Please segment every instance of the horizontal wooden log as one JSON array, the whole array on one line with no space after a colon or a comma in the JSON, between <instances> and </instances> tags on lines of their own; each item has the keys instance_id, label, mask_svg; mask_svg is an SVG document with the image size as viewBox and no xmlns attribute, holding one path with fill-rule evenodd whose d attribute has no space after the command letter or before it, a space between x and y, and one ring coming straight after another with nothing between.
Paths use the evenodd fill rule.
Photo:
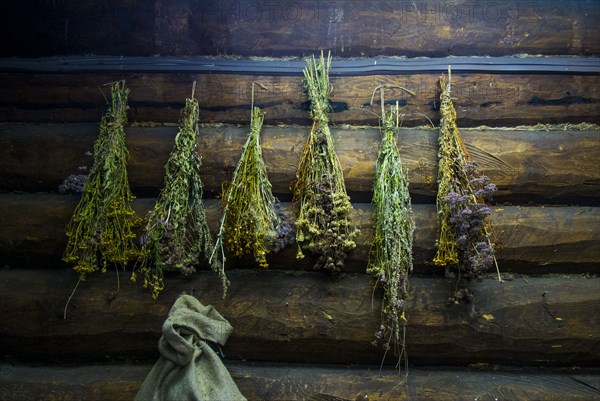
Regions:
<instances>
[{"instance_id":1,"label":"horizontal wooden log","mask_svg":"<svg viewBox=\"0 0 600 401\"><path fill-rule=\"evenodd\" d=\"M219 2L159 0L151 3L110 1L100 2L45 2L35 6L18 3L3 5L2 14L3 38L20 37L19 41L4 39L0 51L1 56L31 56L87 54L154 55L199 55L297 56L327 48L346 57L387 55L400 56L492 55L535 54L599 54L600 46L596 39L600 34L595 18L600 10L597 2L590 0L571 3L557 0L521 2L517 0L499 2L488 0L475 2L464 0L449 3L420 0L363 2L359 1L272 1L268 0Z\"/></svg>"},{"instance_id":2,"label":"horizontal wooden log","mask_svg":"<svg viewBox=\"0 0 600 401\"><path fill-rule=\"evenodd\" d=\"M525 203L535 202L592 205L600 203L600 170L595 158L600 150L600 131L557 131L475 130L465 129L462 133L473 160L480 164L480 171L491 179L499 188L493 199L498 202ZM78 173L78 166L91 166L92 157L85 153L92 151L98 132L97 124L45 124L41 125L0 123L0 190L38 192L43 191L56 192L59 185L70 174ZM135 193L156 196L163 185L165 164L172 149L178 127L128 127L127 132L127 144L130 154L128 169L129 179ZM360 128L333 128L332 133L343 170L346 186L354 201L370 202L380 136L379 129L364 127ZM230 181L248 133L247 128L223 125L202 127L197 147L202 156L202 178L207 196L219 194L223 182ZM410 191L413 196L413 203L423 200L432 203L435 196L437 171L437 130L401 129L397 137L403 162L409 173ZM264 127L261 136L263 153L274 192L286 199L290 199L290 186L295 177L300 155L308 134L309 127L288 126L284 127Z\"/></svg>"},{"instance_id":3,"label":"horizontal wooden log","mask_svg":"<svg viewBox=\"0 0 600 401\"><path fill-rule=\"evenodd\" d=\"M158 302L152 300L148 291L122 277L120 291L115 295L115 273L95 274L80 284L69 306L67 319L63 321L63 307L77 280L77 275L68 269L1 269L0 274L2 289L0 296L0 345L8 357L20 360L55 361L98 361L127 358L152 361L157 355L157 343L163 321L176 297L183 291L194 293L204 304L212 304L235 328L223 351L227 357L233 359L323 363L380 363L384 354L383 348L371 345L380 324L380 292L374 292L366 275L344 275L334 278L315 273L250 270L229 271L231 283L227 298L223 299L219 280L213 272L201 272L188 277L170 278ZM408 307L407 350L413 364L460 364L489 363L527 365L598 366L600 357L600 279L567 277L557 278L530 278L504 282L488 279L471 284L476 297L472 304L448 305L447 300L453 286L451 280L412 278ZM395 362L389 354L388 362Z\"/></svg>"},{"instance_id":4,"label":"horizontal wooden log","mask_svg":"<svg viewBox=\"0 0 600 401\"><path fill-rule=\"evenodd\" d=\"M7 72L50 73L98 73L102 72L115 73L135 72L140 73L192 73L217 74L303 76L303 71L306 66L306 58L240 58L201 56L195 57L168 56L152 57L127 56L70 55L66 57L60 56L36 58L0 58L0 71ZM513 56L491 57L453 56L434 58L369 57L353 58L335 58L331 63L330 76L395 75L405 75L421 73L446 74L451 63L453 73L531 74L542 73L553 75L559 74L590 75L598 74L599 56L556 56L534 57Z\"/></svg>"},{"instance_id":5,"label":"horizontal wooden log","mask_svg":"<svg viewBox=\"0 0 600 401\"><path fill-rule=\"evenodd\" d=\"M492 207L491 222L494 242L499 245L496 254L502 271L523 273L558 272L598 272L600 268L600 207ZM54 267L62 265L60 259L66 245L64 230L78 201L77 196L39 194L33 195L3 194L0 198L0 221L4 221L0 228L0 256L5 265L27 267L47 266ZM441 273L443 269L431 267L435 251L436 228L435 207L431 205L414 205L415 231L413 252L418 272L426 274ZM368 204L354 204L355 209L354 220L361 232L356 241L357 247L349 253L344 270L348 272L363 272L368 262L372 231L372 207ZM295 260L297 247L293 245L267 258L272 268L311 270L315 260L309 256L302 260ZM215 233L220 219L220 210L217 201L210 201L206 203L209 224ZM155 204L153 199L134 200L133 206L141 216ZM253 260L230 257L228 263L233 267L255 267ZM284 204L288 214L292 214L288 204Z\"/></svg>"},{"instance_id":6,"label":"horizontal wooden log","mask_svg":"<svg viewBox=\"0 0 600 401\"><path fill-rule=\"evenodd\" d=\"M600 376L595 370L574 372L561 370L507 370L483 371L460 369L437 369L433 370L411 369L406 384L398 386L399 377L395 372L384 369L380 374L376 368L362 367L334 367L226 362L226 366L243 395L249 400L281 401L304 400L380 400L429 400L452 399L522 401L537 399L552 401L587 401L600 399ZM0 397L5 401L27 401L51 399L55 401L85 400L90 401L127 401L132 400L152 365L87 365L71 367L10 365L5 363L0 365Z\"/></svg>"},{"instance_id":7,"label":"horizontal wooden log","mask_svg":"<svg viewBox=\"0 0 600 401\"><path fill-rule=\"evenodd\" d=\"M302 78L295 76L204 74L151 74L127 73L38 74L18 73L0 73L0 85L3 89L0 99L0 121L27 122L98 122L105 108L108 91L99 84L125 79L130 90L129 121L177 122L186 97L190 95L193 81L197 81L197 97L201 108L200 117L201 122L247 124L250 111L252 81L262 82L269 90L256 92L254 103L266 112L265 123L274 125L282 123L310 124L307 99L301 85ZM479 74L454 73L452 90L460 126L505 126L525 124L568 122L600 122L600 75L555 75L550 79L544 74ZM413 74L400 76L378 75L343 77L330 77L334 89L331 95L333 112L330 116L331 123L378 124L378 108L369 106L374 88L382 83L402 86L412 91L414 96L396 89L387 91L386 100L394 105L397 100L404 114L403 126L426 125L439 120L439 74ZM103 88L105 95L98 88Z\"/></svg>"}]
</instances>

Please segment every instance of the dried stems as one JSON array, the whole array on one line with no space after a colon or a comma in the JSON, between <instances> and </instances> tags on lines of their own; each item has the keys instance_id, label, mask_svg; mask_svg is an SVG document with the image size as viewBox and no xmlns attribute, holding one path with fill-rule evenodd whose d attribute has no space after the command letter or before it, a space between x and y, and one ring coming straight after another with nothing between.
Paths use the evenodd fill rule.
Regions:
<instances>
[{"instance_id":1,"label":"dried stems","mask_svg":"<svg viewBox=\"0 0 600 401\"><path fill-rule=\"evenodd\" d=\"M266 167L263 159L260 141L260 133L265 115L258 108L252 108L251 129L230 184L223 190L223 215L215 249L213 251L213 258L218 247L221 247L221 254L224 260L223 244L234 256L240 257L250 253L263 269L269 267L265 256L272 251L277 252L293 241L294 235L293 227L287 218L280 210L279 202L272 194L272 186L268 179Z\"/></svg>"},{"instance_id":2,"label":"dried stems","mask_svg":"<svg viewBox=\"0 0 600 401\"><path fill-rule=\"evenodd\" d=\"M75 265L74 270L79 273L82 280L89 274L100 269L105 272L108 262L123 266L129 261L137 259L139 252L134 241L136 237L132 229L140 222L129 204L134 197L130 190L126 168L128 153L125 144L125 135L124 126L127 121L127 99L129 91L125 87L124 81L112 83L111 91L112 95L110 106L102 118L99 130L99 135L94 147L94 160L89 176L84 184L82 197L74 212L66 231L68 242L64 256L64 260Z\"/></svg>"},{"instance_id":3,"label":"dried stems","mask_svg":"<svg viewBox=\"0 0 600 401\"><path fill-rule=\"evenodd\" d=\"M181 113L179 131L175 139L175 144L165 167L165 177L164 186L154 207L147 215L145 227L140 239L142 247L142 255L139 271L143 277L143 287L151 287L153 299L156 299L164 287L163 271L178 271L186 275L194 272L201 255L209 256L213 244L202 199L203 188L200 176L201 159L197 151L199 108L197 100L193 97L186 100L186 104ZM222 267L215 258L210 266L221 276L224 288L226 287L226 278ZM132 275L132 280L136 281L136 271Z\"/></svg>"},{"instance_id":4,"label":"dried stems","mask_svg":"<svg viewBox=\"0 0 600 401\"><path fill-rule=\"evenodd\" d=\"M392 108L387 115L382 107L381 129L382 139L377 160L373 201L375 207L374 214L374 237L367 271L373 278L375 287L382 287L384 296L382 305L380 330L375 334L377 339L384 342L386 354L392 344L398 357L397 369L404 361L404 370L408 373L408 361L405 348L405 336L407 321L405 310L409 284L408 277L413 268L412 255L413 234L415 226L412 216L412 209L408 186L407 170L403 167L396 141L396 135L398 128L398 106Z\"/></svg>"},{"instance_id":5,"label":"dried stems","mask_svg":"<svg viewBox=\"0 0 600 401\"><path fill-rule=\"evenodd\" d=\"M494 184L489 183L489 178L478 174L476 163L471 162L468 152L459 132L456 122L456 114L450 94L450 71L448 81L440 77L440 110L441 116L439 138L439 156L437 205L439 229L438 248L434 263L439 266L446 266L446 276L457 279L456 290L450 301L457 302L462 299L470 301L474 297L467 287L468 279L479 278L493 265L497 266L485 219L491 211L484 201L497 189Z\"/></svg>"},{"instance_id":6,"label":"dried stems","mask_svg":"<svg viewBox=\"0 0 600 401\"><path fill-rule=\"evenodd\" d=\"M318 258L314 268L337 272L343 267L347 252L355 247L354 237L358 234L351 221L352 208L346 192L342 170L334 148L328 125L329 96L331 88L328 77L331 63L330 54L326 61L322 52L319 60L312 57L304 71L304 86L308 94L311 104L310 114L313 122L307 141L304 147L297 173L297 178L293 189L295 202L299 202L299 211L296 223L298 248L298 258L304 258L303 250L316 254Z\"/></svg>"}]
</instances>

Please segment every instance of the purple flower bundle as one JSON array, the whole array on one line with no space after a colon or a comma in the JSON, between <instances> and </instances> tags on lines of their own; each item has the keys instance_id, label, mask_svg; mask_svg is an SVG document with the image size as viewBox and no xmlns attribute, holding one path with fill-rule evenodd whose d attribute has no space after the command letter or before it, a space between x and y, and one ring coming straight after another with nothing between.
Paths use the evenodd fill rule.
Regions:
<instances>
[{"instance_id":1,"label":"purple flower bundle","mask_svg":"<svg viewBox=\"0 0 600 401\"><path fill-rule=\"evenodd\" d=\"M456 303L462 300L472 301L473 293L467 288L469 279L478 279L496 264L493 245L490 239L486 218L490 213L490 208L485 203L496 190L496 186L490 182L490 178L477 172L477 163L471 162L468 152L460 135L456 122L456 113L450 95L450 82L440 78L441 89L440 122L437 208L438 212L439 236L437 242L437 253L433 262L439 266L444 266L447 277L456 279L456 290L449 300Z\"/></svg>"}]
</instances>

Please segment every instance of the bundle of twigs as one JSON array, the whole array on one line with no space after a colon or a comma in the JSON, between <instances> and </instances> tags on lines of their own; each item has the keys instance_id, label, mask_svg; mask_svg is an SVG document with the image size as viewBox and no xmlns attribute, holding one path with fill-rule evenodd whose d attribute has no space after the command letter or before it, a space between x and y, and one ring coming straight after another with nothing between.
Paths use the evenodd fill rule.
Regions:
<instances>
[{"instance_id":1,"label":"bundle of twigs","mask_svg":"<svg viewBox=\"0 0 600 401\"><path fill-rule=\"evenodd\" d=\"M272 195L272 186L268 179L266 167L263 159L260 141L260 133L265 115L258 108L252 108L251 129L245 144L239 161L233 174L232 181L224 189L222 197L223 201L223 212L220 228L213 253L212 259L220 258L224 262L225 258L224 247L235 256L252 255L262 268L268 268L266 257L269 252L277 252L293 241L294 237L293 225L281 211L279 201Z\"/></svg>"},{"instance_id":2,"label":"bundle of twigs","mask_svg":"<svg viewBox=\"0 0 600 401\"><path fill-rule=\"evenodd\" d=\"M82 196L66 229L68 241L63 260L74 265L74 270L81 275L73 292L72 297L79 283L89 274L99 270L105 271L109 263L124 267L127 262L138 259L139 251L135 243L134 227L139 224L140 220L131 208L130 203L134 197L130 189L126 169L128 154L125 144L125 135L124 126L127 121L127 99L129 91L125 87L125 81L112 83L111 90L112 96L109 108L103 116L100 125L98 138L94 146L93 163L89 176L84 182Z\"/></svg>"},{"instance_id":3,"label":"bundle of twigs","mask_svg":"<svg viewBox=\"0 0 600 401\"><path fill-rule=\"evenodd\" d=\"M175 139L175 144L165 167L165 174L164 186L154 207L146 216L145 227L141 237L142 253L139 270L143 277L143 286L151 288L153 298L157 298L164 287L163 271L178 271L187 275L195 271L195 266L199 263L201 255L208 256L213 244L202 199L203 188L200 176L201 159L197 151L199 108L197 100L193 97L186 100L186 104L181 113L179 131ZM227 281L222 267L215 258L211 266L220 275L225 290ZM132 280L136 281L136 271L132 276Z\"/></svg>"},{"instance_id":4,"label":"bundle of twigs","mask_svg":"<svg viewBox=\"0 0 600 401\"><path fill-rule=\"evenodd\" d=\"M299 212L296 224L296 239L298 243L298 258L304 257L303 249L319 256L314 268L337 272L343 267L347 252L355 247L354 239L358 232L352 224L352 207L346 191L342 170L334 148L328 125L329 97L330 92L329 73L331 61L330 55L325 59L322 52L320 59L312 57L304 71L304 85L311 103L310 113L313 123L301 157L294 189L294 201L299 202Z\"/></svg>"},{"instance_id":5,"label":"bundle of twigs","mask_svg":"<svg viewBox=\"0 0 600 401\"><path fill-rule=\"evenodd\" d=\"M437 241L437 253L434 260L436 265L445 267L447 277L457 278L456 291L449 301L456 302L462 299L470 301L474 297L466 285L471 278L479 278L494 264L498 269L485 218L490 214L490 209L484 202L496 191L496 186L490 183L488 177L478 174L477 165L470 160L469 154L459 132L456 122L456 113L451 97L450 70L448 80L440 77L440 112L438 185L437 203L439 230L439 237Z\"/></svg>"}]
</instances>

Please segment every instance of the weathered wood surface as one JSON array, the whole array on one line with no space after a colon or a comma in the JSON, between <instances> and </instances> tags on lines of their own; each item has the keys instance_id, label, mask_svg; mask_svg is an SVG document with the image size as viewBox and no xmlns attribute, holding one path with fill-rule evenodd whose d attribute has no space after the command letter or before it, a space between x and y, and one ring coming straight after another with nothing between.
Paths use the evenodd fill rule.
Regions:
<instances>
[{"instance_id":1,"label":"weathered wood surface","mask_svg":"<svg viewBox=\"0 0 600 401\"><path fill-rule=\"evenodd\" d=\"M197 97L201 108L200 117L201 122L248 124L250 110L252 81L259 81L268 87L268 91L257 91L254 103L266 112L265 123L270 124L285 123L310 124L306 95L302 90L301 77L210 74L177 74L109 73L54 74L0 73L0 121L31 122L98 122L105 108L107 91L102 95L99 90L104 83L125 79L130 90L129 121L177 122L186 97L190 95L193 80L197 81ZM495 126L563 122L600 122L600 75L554 75L550 77L537 74L458 74L453 74L453 93L460 126L490 125ZM404 126L427 125L428 119L435 122L439 120L439 103L438 74L415 74L403 76L376 75L330 78L334 89L331 95L333 111L329 119L334 123L377 124L379 107L371 108L369 104L374 88L382 83L400 85L414 92L415 97L399 90L387 90L387 100L393 104L397 99L402 108Z\"/></svg>"},{"instance_id":2,"label":"weathered wood surface","mask_svg":"<svg viewBox=\"0 0 600 401\"><path fill-rule=\"evenodd\" d=\"M0 58L0 71L7 72L36 73L121 73L133 72L138 73L172 73L262 75L281 75L302 77L307 58L273 58L198 56L193 57L177 56L153 56L149 57L129 56L72 55L35 58ZM515 56L488 57L455 56L432 58L380 57L340 58L336 57L332 62L330 76L396 75L407 75L419 73L446 74L451 63L453 73L530 74L543 74L599 75L600 56L530 56L519 55Z\"/></svg>"},{"instance_id":3,"label":"weathered wood surface","mask_svg":"<svg viewBox=\"0 0 600 401\"><path fill-rule=\"evenodd\" d=\"M252 270L231 270L228 275L231 282L227 297L223 299L219 280L213 272L201 272L188 277L168 277L164 293L157 302L151 299L149 291L126 279L127 274L121 274L121 291L115 296L115 273L96 273L80 284L68 310L68 318L63 321L63 308L77 280L77 275L68 269L1 269L0 274L0 345L7 357L22 360L79 362L118 359L153 360L157 355L157 343L163 321L176 297L183 291L192 292L206 304L212 304L235 328L223 351L227 357L233 359L323 363L380 363L384 348L372 346L374 335L380 324L380 292L374 292L366 274L344 275L334 278L317 273ZM501 283L491 278L471 284L476 298L472 304L448 305L447 300L454 285L446 279L412 278L408 308L407 346L411 361L416 364L456 364L491 363L524 365L599 366L600 353L600 279L568 277L558 278L521 278Z\"/></svg>"},{"instance_id":4,"label":"weathered wood surface","mask_svg":"<svg viewBox=\"0 0 600 401\"><path fill-rule=\"evenodd\" d=\"M371 401L412 400L477 400L529 401L534 399L552 401L590 401L600 399L600 376L596 370L574 372L562 370L506 370L484 371L461 369L411 369L407 383L398 387L399 376L393 371L367 367L311 366L287 364L262 364L225 361L226 366L241 392L250 400L282 401L303 400ZM0 397L5 401L33 401L38 400L69 401L73 400L90 401L131 401L152 365L86 365L74 367L10 365L5 363L0 365Z\"/></svg>"},{"instance_id":5,"label":"weathered wood surface","mask_svg":"<svg viewBox=\"0 0 600 401\"><path fill-rule=\"evenodd\" d=\"M513 0L500 2L489 0L473 2L464 0L450 2L412 1L272 1L268 0L219 2L180 0L144 2L110 0L101 2L77 2L5 3L0 10L2 33L1 56L33 56L82 54L161 55L200 55L296 56L329 48L336 54L349 57L386 55L403 56L489 55L536 54L598 54L600 33L596 20L600 8L594 0L570 2L557 0L524 2Z\"/></svg>"},{"instance_id":6,"label":"weathered wood surface","mask_svg":"<svg viewBox=\"0 0 600 401\"><path fill-rule=\"evenodd\" d=\"M473 159L480 164L480 171L490 177L499 189L493 198L499 202L525 203L532 202L583 204L598 204L600 200L600 166L596 160L600 150L600 131L561 131L463 130L462 134ZM96 124L6 124L0 124L0 190L38 192L42 191L55 192L64 178L78 172L78 166L91 166L92 157L85 153L91 151L99 131ZM134 191L154 195L158 194L164 179L164 166L172 149L177 128L164 126L151 128L131 127L127 129L127 144L130 154L128 169L129 179ZM354 201L370 202L380 136L377 128L346 129L333 127L332 133L344 174L347 189L352 195ZM229 181L237 163L248 133L246 127L223 125L202 127L197 149L203 157L202 178L207 195L219 194L223 182ZM401 129L397 138L403 162L409 173L410 190L415 204L420 199L432 201L435 196L437 171L437 130ZM261 136L263 153L274 192L289 198L290 186L295 177L300 155L306 139L308 127L289 126L285 127L264 127Z\"/></svg>"},{"instance_id":7,"label":"weathered wood surface","mask_svg":"<svg viewBox=\"0 0 600 401\"><path fill-rule=\"evenodd\" d=\"M493 208L490 220L494 241L498 244L497 257L502 271L523 273L576 272L598 272L600 268L600 207L522 207L506 206ZM0 254L4 265L26 267L46 266L51 267L63 266L60 260L66 244L64 230L78 201L78 196L40 194L36 195L2 194L0 200ZM430 266L435 253L436 221L434 205L413 205L416 227L413 251L417 272L427 274L442 273L442 269ZM361 232L356 241L357 247L349 253L344 270L348 272L362 272L366 269L372 235L372 208L370 204L355 204L355 222ZM271 267L281 269L311 270L315 260L309 256L302 260L295 260L297 246L291 245L282 252L268 256ZM219 202L214 200L206 202L208 220L213 232L217 231L220 214ZM154 205L154 199L134 200L133 206L141 217ZM237 259L231 256L229 263L231 267L257 267L251 259ZM288 204L284 204L287 213L292 214Z\"/></svg>"}]
</instances>

